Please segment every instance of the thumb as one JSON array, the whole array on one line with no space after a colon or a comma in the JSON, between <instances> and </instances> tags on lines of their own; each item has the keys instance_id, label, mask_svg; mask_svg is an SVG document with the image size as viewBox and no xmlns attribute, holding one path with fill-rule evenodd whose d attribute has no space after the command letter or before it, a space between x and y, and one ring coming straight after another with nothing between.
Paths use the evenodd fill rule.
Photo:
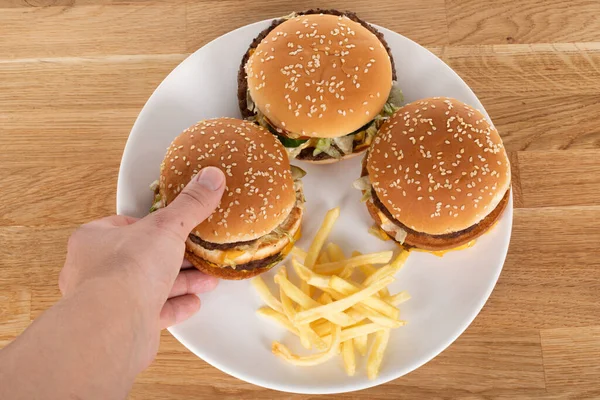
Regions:
<instances>
[{"instance_id":1,"label":"thumb","mask_svg":"<svg viewBox=\"0 0 600 400\"><path fill-rule=\"evenodd\" d=\"M225 188L225 177L222 171L215 167L206 167L198 173L175 199L174 201L165 208L148 216L155 219L155 223L161 227L174 233L183 240L185 240L194 227L206 219L216 208L219 204Z\"/></svg>"}]
</instances>

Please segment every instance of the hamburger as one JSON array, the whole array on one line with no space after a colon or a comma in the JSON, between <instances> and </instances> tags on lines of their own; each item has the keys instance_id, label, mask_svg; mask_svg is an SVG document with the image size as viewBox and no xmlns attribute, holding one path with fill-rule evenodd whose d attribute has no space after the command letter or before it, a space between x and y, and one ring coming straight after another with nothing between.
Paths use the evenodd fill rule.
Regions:
<instances>
[{"instance_id":1,"label":"hamburger","mask_svg":"<svg viewBox=\"0 0 600 400\"><path fill-rule=\"evenodd\" d=\"M509 161L498 132L481 112L455 99L436 97L417 101L404 106L383 124L363 161L362 176L354 185L362 190L368 211L378 227L388 236L404 246L433 251L452 249L469 243L487 231L499 219L509 200L511 178Z\"/></svg>"},{"instance_id":2,"label":"hamburger","mask_svg":"<svg viewBox=\"0 0 600 400\"><path fill-rule=\"evenodd\" d=\"M219 118L199 122L175 138L168 149L160 169L160 178L154 185L156 197L151 211L169 205L193 177L203 168L210 166L219 167L226 174L226 187L219 206L206 220L194 228L186 242L186 258L198 269L204 273L226 279L238 280L253 277L273 267L287 255L300 235L304 199L300 180L304 171L290 165L285 149L279 141L265 129L250 122L231 118Z\"/></svg>"},{"instance_id":3,"label":"hamburger","mask_svg":"<svg viewBox=\"0 0 600 400\"><path fill-rule=\"evenodd\" d=\"M276 20L255 38L242 60L238 75L238 101L242 115L268 129L282 142L291 158L319 163L333 162L359 154L367 149L382 122L393 114L402 101L402 94L398 89L392 90L396 75L391 52L381 33L351 12L319 9L296 13Z\"/></svg>"}]
</instances>

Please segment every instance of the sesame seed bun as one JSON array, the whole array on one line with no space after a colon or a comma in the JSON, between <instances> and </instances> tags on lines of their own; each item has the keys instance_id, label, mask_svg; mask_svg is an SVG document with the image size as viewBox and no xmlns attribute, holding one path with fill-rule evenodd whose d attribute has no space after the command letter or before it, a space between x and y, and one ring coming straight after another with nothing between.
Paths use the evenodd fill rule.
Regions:
<instances>
[{"instance_id":1,"label":"sesame seed bun","mask_svg":"<svg viewBox=\"0 0 600 400\"><path fill-rule=\"evenodd\" d=\"M391 90L393 75L392 62L385 47L376 35L360 23L347 17L327 14L309 14L292 18L274 27L256 47L245 66L247 77L247 87L256 106L274 125L284 131L305 137L332 138L345 135L358 129L373 119L381 110Z\"/></svg>"},{"instance_id":2,"label":"sesame seed bun","mask_svg":"<svg viewBox=\"0 0 600 400\"><path fill-rule=\"evenodd\" d=\"M285 257L299 236L303 209L302 183L293 181L288 158L283 146L274 136L261 127L247 121L229 118L219 118L202 121L187 129L172 142L162 163L159 184L159 191L163 205L168 206L195 175L205 167L212 166L222 169L226 176L226 187L219 207L203 222L194 228L186 241L186 257L197 268L205 273L225 279L246 279L268 270Z\"/></svg>"},{"instance_id":3,"label":"sesame seed bun","mask_svg":"<svg viewBox=\"0 0 600 400\"><path fill-rule=\"evenodd\" d=\"M456 247L456 237L469 232L469 236L462 236L461 240L471 240L486 230L474 228L489 216L493 216L488 227L499 218L507 202L511 176L509 161L498 132L482 113L457 100L449 98L428 98L408 104L395 113L380 129L368 153L365 166L374 191L370 212L374 214L373 204L399 226L413 236L407 235L405 242L423 248L439 249ZM431 236L426 240L422 237L417 240L418 234Z\"/></svg>"},{"instance_id":4,"label":"sesame seed bun","mask_svg":"<svg viewBox=\"0 0 600 400\"><path fill-rule=\"evenodd\" d=\"M196 226L192 233L207 241L218 244L254 240L270 232L282 223L288 216L296 201L296 197L288 158L284 148L278 140L266 130L250 122L231 118L220 118L202 121L187 129L172 142L162 163L159 184L160 193L167 205L172 202L189 181L203 168L213 166L221 169L226 175L226 188L219 207L207 220Z\"/></svg>"}]
</instances>

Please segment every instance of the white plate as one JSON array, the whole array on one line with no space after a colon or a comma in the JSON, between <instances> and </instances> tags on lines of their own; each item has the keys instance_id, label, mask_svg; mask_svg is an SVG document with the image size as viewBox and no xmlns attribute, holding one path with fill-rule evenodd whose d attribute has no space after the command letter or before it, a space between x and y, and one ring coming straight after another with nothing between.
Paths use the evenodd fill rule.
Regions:
<instances>
[{"instance_id":1,"label":"white plate","mask_svg":"<svg viewBox=\"0 0 600 400\"><path fill-rule=\"evenodd\" d=\"M355 377L346 377L339 356L319 367L303 368L287 365L271 353L271 341L294 342L283 330L254 314L262 304L248 281L222 281L215 292L202 296L203 305L200 312L189 320L170 329L171 333L190 350L212 365L231 375L254 384L282 391L317 394L345 392L362 389L388 382L414 370L440 353L462 333L480 311L495 285L506 256L512 224L512 199L500 222L472 248L447 254L442 258L424 253L412 253L406 265L399 273L391 289L409 291L413 298L401 307L401 315L409 324L393 332L379 378L372 381L367 379L362 360ZM171 140L187 127L204 118L224 116L239 117L236 94L238 65L250 42L271 21L262 21L233 31L211 42L190 56L169 74L146 103L132 130L125 149L118 180L117 209L118 214L141 216L146 214L153 198L148 186L157 177L164 153ZM349 252L354 249L365 252L393 249L394 244L377 240L366 231L372 222L360 200L361 194L351 187L351 182L360 175L359 157L333 165L317 166L299 164L309 172L304 180L307 209L300 246L306 248L329 208L341 206L341 216L330 238ZM399 34L380 27L392 50L401 87L407 101L432 96L454 97L485 112L479 100L459 76L429 51Z\"/></svg>"}]
</instances>

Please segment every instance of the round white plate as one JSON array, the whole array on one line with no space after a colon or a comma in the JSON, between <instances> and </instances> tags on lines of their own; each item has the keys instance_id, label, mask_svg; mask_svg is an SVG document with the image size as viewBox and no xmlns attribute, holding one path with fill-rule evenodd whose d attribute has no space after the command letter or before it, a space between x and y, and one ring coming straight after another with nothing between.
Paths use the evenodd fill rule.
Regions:
<instances>
[{"instance_id":1,"label":"round white plate","mask_svg":"<svg viewBox=\"0 0 600 400\"><path fill-rule=\"evenodd\" d=\"M230 375L254 384L282 391L316 394L347 392L382 384L412 371L438 355L462 333L480 311L496 283L506 256L512 224L512 199L500 222L472 248L449 253L442 257L416 252L412 254L391 287L392 291L407 290L413 298L401 307L402 318L408 321L408 326L393 330L379 378L372 381L367 379L363 359L354 378L346 376L339 356L321 366L305 368L288 365L271 353L271 341L280 340L297 350L296 341L282 329L254 314L263 305L248 281L222 281L214 292L202 296L202 309L193 318L169 329L176 338L199 357ZM132 130L124 152L118 181L117 213L137 216L146 215L153 197L148 186L157 176L167 146L181 131L201 119L224 116L239 117L236 94L239 63L250 42L271 21L262 21L233 31L211 42L191 55L169 74L146 103ZM341 216L331 236L348 254L353 250L372 252L396 248L393 244L376 239L366 231L373 223L360 199L362 195L350 185L360 174L360 157L331 165L317 166L295 162L309 172L303 180L307 202L300 247L306 248L329 208L341 206ZM403 36L380 27L392 50L398 74L398 81L407 102L430 96L449 96L460 100L485 112L477 97L455 72L429 51ZM272 271L263 278L271 283Z\"/></svg>"}]
</instances>

